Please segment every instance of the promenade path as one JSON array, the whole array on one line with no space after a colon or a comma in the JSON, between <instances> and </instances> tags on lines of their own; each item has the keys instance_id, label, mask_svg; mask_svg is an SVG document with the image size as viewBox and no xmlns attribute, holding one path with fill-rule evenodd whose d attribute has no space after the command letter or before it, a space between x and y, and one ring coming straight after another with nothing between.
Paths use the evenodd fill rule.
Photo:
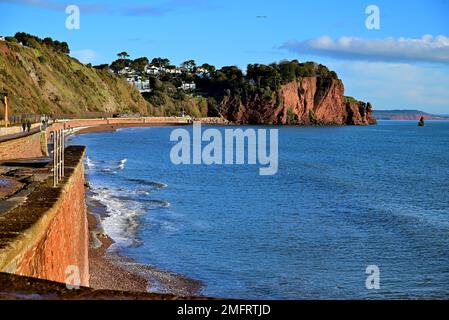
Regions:
<instances>
[{"instance_id":1,"label":"promenade path","mask_svg":"<svg viewBox=\"0 0 449 320\"><path fill-rule=\"evenodd\" d=\"M6 141L23 137L34 134L40 131L40 127L36 127L32 129L31 128L30 132L27 131L10 134L0 135L0 142L2 142Z\"/></svg>"}]
</instances>

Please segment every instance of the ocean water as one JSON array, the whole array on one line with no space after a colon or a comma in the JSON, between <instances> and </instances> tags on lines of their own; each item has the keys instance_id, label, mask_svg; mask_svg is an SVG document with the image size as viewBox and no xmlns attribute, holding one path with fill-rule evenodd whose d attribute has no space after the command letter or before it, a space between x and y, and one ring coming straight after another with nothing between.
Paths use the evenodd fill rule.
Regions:
<instances>
[{"instance_id":1,"label":"ocean water","mask_svg":"<svg viewBox=\"0 0 449 320\"><path fill-rule=\"evenodd\" d=\"M111 133L96 133L72 137L69 143L87 145L86 172L96 198L108 206L109 216L103 220L104 229L116 240L116 249L140 262L200 280L205 284L201 294L220 297L274 299L354 299L449 298L449 122L429 122L421 129L416 122L384 121L375 126L363 127L279 127L279 172L273 176L260 176L256 165L203 166L173 165L170 161L170 149L175 144L168 139L173 127L130 128ZM365 283L367 278L366 269L371 264L379 267L380 290L367 290Z\"/></svg>"}]
</instances>

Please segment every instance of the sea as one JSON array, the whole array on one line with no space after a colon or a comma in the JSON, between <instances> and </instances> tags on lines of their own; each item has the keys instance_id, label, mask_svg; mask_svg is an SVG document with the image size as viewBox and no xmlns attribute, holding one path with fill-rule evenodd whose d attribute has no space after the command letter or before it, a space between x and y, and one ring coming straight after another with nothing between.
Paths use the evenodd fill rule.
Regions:
<instances>
[{"instance_id":1,"label":"sea","mask_svg":"<svg viewBox=\"0 0 449 320\"><path fill-rule=\"evenodd\" d=\"M87 145L85 161L86 176L96 199L106 206L108 214L102 221L103 228L116 241L112 248L140 263L200 281L203 285L200 294L216 297L252 299L382 299L449 298L449 121L427 121L425 127L417 127L417 121L381 121L375 126L311 127L269 127L245 126L240 129L278 129L278 171L275 175L260 176L258 165L176 165L171 161L170 152L176 143L170 140L170 134L178 127L153 127L120 129L115 132L94 133L70 137L70 145ZM234 127L204 126L222 131ZM184 130L192 131L191 125Z\"/></svg>"}]
</instances>

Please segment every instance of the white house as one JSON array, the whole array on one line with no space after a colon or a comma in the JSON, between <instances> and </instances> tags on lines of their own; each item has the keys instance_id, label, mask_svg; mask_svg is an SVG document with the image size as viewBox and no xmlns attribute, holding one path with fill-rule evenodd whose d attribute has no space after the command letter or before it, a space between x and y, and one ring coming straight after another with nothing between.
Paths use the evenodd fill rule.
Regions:
<instances>
[{"instance_id":1,"label":"white house","mask_svg":"<svg viewBox=\"0 0 449 320\"><path fill-rule=\"evenodd\" d=\"M0 41L6 41L5 37L4 36L0 36Z\"/></svg>"},{"instance_id":2,"label":"white house","mask_svg":"<svg viewBox=\"0 0 449 320\"><path fill-rule=\"evenodd\" d=\"M129 84L134 86L140 93L147 92L151 92L150 80L144 80L143 82L140 76L129 76L131 77L127 77L126 80Z\"/></svg>"},{"instance_id":3,"label":"white house","mask_svg":"<svg viewBox=\"0 0 449 320\"><path fill-rule=\"evenodd\" d=\"M145 72L146 73L150 75L158 75L160 72L160 68L157 67L153 65L147 65L144 70Z\"/></svg>"},{"instance_id":4,"label":"white house","mask_svg":"<svg viewBox=\"0 0 449 320\"><path fill-rule=\"evenodd\" d=\"M181 87L177 88L179 89L187 91L191 91L196 90L196 84L193 82L189 83L183 82L182 83Z\"/></svg>"},{"instance_id":5,"label":"white house","mask_svg":"<svg viewBox=\"0 0 449 320\"><path fill-rule=\"evenodd\" d=\"M140 93L149 92L151 92L150 81L151 80L145 80L143 81L139 79L139 80L134 83L134 86L138 89Z\"/></svg>"},{"instance_id":6,"label":"white house","mask_svg":"<svg viewBox=\"0 0 449 320\"><path fill-rule=\"evenodd\" d=\"M182 72L182 70L178 68L164 68L164 70L166 73L175 74L181 74Z\"/></svg>"},{"instance_id":7,"label":"white house","mask_svg":"<svg viewBox=\"0 0 449 320\"><path fill-rule=\"evenodd\" d=\"M118 74L123 75L125 75L130 74L130 70L131 71L129 67L126 67L118 71Z\"/></svg>"},{"instance_id":8,"label":"white house","mask_svg":"<svg viewBox=\"0 0 449 320\"><path fill-rule=\"evenodd\" d=\"M196 69L196 73L198 74L202 74L200 73L204 74L208 74L209 72L208 70L204 68L199 67Z\"/></svg>"}]
</instances>

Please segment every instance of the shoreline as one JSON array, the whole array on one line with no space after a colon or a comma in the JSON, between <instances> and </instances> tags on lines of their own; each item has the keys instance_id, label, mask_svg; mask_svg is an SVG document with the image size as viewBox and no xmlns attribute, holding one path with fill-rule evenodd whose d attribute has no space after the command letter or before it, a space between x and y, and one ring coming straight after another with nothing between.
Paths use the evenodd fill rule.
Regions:
<instances>
[{"instance_id":1,"label":"shoreline","mask_svg":"<svg viewBox=\"0 0 449 320\"><path fill-rule=\"evenodd\" d=\"M145 293L170 294L178 296L190 296L201 297L201 289L205 286L200 281L188 278L178 274L163 270L158 269L150 265L139 263L131 258L121 254L118 250L111 250L111 247L114 243L113 239L106 234L101 225L101 218L108 215L106 206L97 200L93 198L94 193L87 186L85 194L87 210L89 234L89 253L90 287L94 289L99 289L125 291Z\"/></svg>"},{"instance_id":2,"label":"shoreline","mask_svg":"<svg viewBox=\"0 0 449 320\"><path fill-rule=\"evenodd\" d=\"M116 242L106 233L101 225L101 219L108 215L106 205L93 198L94 193L89 186L89 180L85 174L86 187L85 188L85 202L87 213L89 236L89 251L88 255L90 276L90 287L96 289L125 291L143 293L171 294L178 296L201 297L201 289L205 286L202 282L179 274L159 269L150 265L139 263L131 258L122 254L117 250L112 250L111 246ZM76 129L68 135L77 135L107 132L114 132L118 129L127 128L142 127L184 126L189 124L155 123L117 123L87 127Z\"/></svg>"},{"instance_id":3,"label":"shoreline","mask_svg":"<svg viewBox=\"0 0 449 320\"><path fill-rule=\"evenodd\" d=\"M150 293L203 298L201 291L204 287L204 283L170 271L162 270L150 265L140 263L125 255L121 254L119 250L112 250L112 246L115 242L104 230L101 224L101 220L108 215L107 206L94 198L94 193L90 187L88 178L85 173L85 202L87 209L87 213L89 236L89 251L88 255L90 278L90 287L97 290L113 290L143 293ZM123 128L148 127L187 126L192 124L154 123L117 123L100 125L75 129L67 135L79 135L96 133L113 132Z\"/></svg>"}]
</instances>

